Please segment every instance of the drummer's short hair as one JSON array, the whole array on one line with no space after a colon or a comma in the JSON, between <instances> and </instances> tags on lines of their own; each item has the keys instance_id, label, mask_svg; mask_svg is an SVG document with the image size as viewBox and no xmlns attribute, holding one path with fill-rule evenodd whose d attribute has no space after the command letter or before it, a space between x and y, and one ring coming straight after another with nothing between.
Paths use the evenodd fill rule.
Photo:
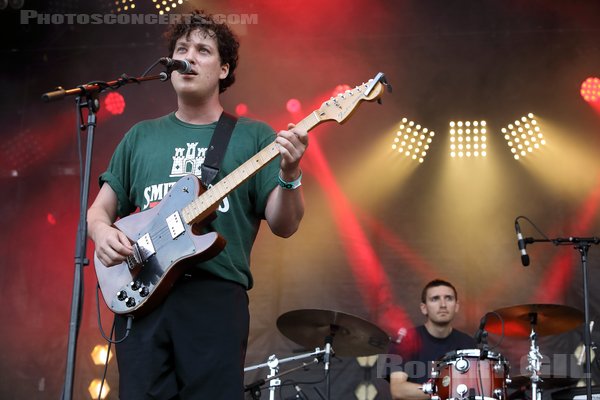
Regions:
<instances>
[{"instance_id":1,"label":"drummer's short hair","mask_svg":"<svg viewBox=\"0 0 600 400\"><path fill-rule=\"evenodd\" d=\"M454 291L455 299L458 300L458 296L456 288L449 282L441 279L435 279L426 284L422 291L421 296L421 301L422 303L426 303L426 294L428 289L435 287L444 286L449 287Z\"/></svg>"}]
</instances>

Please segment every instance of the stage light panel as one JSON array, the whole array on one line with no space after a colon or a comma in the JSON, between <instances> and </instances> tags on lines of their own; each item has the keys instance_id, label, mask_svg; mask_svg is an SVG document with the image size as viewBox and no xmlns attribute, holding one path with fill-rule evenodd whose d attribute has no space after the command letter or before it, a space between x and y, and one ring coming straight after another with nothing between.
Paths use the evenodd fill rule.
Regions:
<instances>
[{"instance_id":1,"label":"stage light panel","mask_svg":"<svg viewBox=\"0 0 600 400\"><path fill-rule=\"evenodd\" d=\"M403 118L397 132L392 145L392 149L397 151L404 156L416 161L423 163L429 149L435 135L435 132L412 121L410 121L406 118Z\"/></svg>"},{"instance_id":2,"label":"stage light panel","mask_svg":"<svg viewBox=\"0 0 600 400\"><path fill-rule=\"evenodd\" d=\"M244 116L248 114L248 108L247 104L243 103L240 103L235 107L235 111L238 116Z\"/></svg>"},{"instance_id":3,"label":"stage light panel","mask_svg":"<svg viewBox=\"0 0 600 400\"><path fill-rule=\"evenodd\" d=\"M487 123L484 119L479 121L450 121L449 125L450 141L449 149L451 158L475 158L487 156Z\"/></svg>"},{"instance_id":4,"label":"stage light panel","mask_svg":"<svg viewBox=\"0 0 600 400\"><path fill-rule=\"evenodd\" d=\"M99 344L94 347L90 355L95 365L105 365L107 360L108 344ZM113 355L112 350L108 356L108 363L111 360Z\"/></svg>"},{"instance_id":5,"label":"stage light panel","mask_svg":"<svg viewBox=\"0 0 600 400\"><path fill-rule=\"evenodd\" d=\"M110 388L107 381L104 381L104 383L102 386L102 381L99 379L93 379L88 387L88 391L92 399L106 399L110 390ZM102 392L100 393L101 388L102 388Z\"/></svg>"},{"instance_id":6,"label":"stage light panel","mask_svg":"<svg viewBox=\"0 0 600 400\"><path fill-rule=\"evenodd\" d=\"M508 146L515 160L525 157L530 154L538 150L547 143L546 142L538 122L533 113L530 113L525 116L523 116L512 123L501 129L501 131Z\"/></svg>"},{"instance_id":7,"label":"stage light panel","mask_svg":"<svg viewBox=\"0 0 600 400\"><path fill-rule=\"evenodd\" d=\"M176 0L178 1L173 0L167 1L168 0L157 1L153 0L157 9L159 14L163 15L170 12L175 10L178 5L182 5L184 1L188 1L186 0Z\"/></svg>"},{"instance_id":8,"label":"stage light panel","mask_svg":"<svg viewBox=\"0 0 600 400\"><path fill-rule=\"evenodd\" d=\"M589 77L581 84L580 93L584 100L590 103L600 103L600 78L596 77Z\"/></svg>"},{"instance_id":9,"label":"stage light panel","mask_svg":"<svg viewBox=\"0 0 600 400\"><path fill-rule=\"evenodd\" d=\"M135 0L116 0L114 3L116 7L116 9L110 10L114 12L116 10L117 14L118 13L129 11L133 11L136 7Z\"/></svg>"},{"instance_id":10,"label":"stage light panel","mask_svg":"<svg viewBox=\"0 0 600 400\"><path fill-rule=\"evenodd\" d=\"M119 115L123 113L126 106L126 103L124 98L120 93L116 92L111 92L106 96L104 100L104 104L108 112L114 115Z\"/></svg>"},{"instance_id":11,"label":"stage light panel","mask_svg":"<svg viewBox=\"0 0 600 400\"><path fill-rule=\"evenodd\" d=\"M377 396L378 392L376 387L370 382L361 382L356 388L354 392L356 399L367 400L374 400Z\"/></svg>"}]
</instances>

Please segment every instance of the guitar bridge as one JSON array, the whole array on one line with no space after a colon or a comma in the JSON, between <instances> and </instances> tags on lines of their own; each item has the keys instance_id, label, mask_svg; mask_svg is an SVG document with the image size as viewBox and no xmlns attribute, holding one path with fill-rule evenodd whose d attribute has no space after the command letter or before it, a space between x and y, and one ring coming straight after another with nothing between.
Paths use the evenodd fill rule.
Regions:
<instances>
[{"instance_id":1,"label":"guitar bridge","mask_svg":"<svg viewBox=\"0 0 600 400\"><path fill-rule=\"evenodd\" d=\"M133 245L133 254L127 258L127 264L129 269L132 270L137 267L142 265L145 261L156 253L156 252L149 234L147 233L137 240Z\"/></svg>"}]
</instances>

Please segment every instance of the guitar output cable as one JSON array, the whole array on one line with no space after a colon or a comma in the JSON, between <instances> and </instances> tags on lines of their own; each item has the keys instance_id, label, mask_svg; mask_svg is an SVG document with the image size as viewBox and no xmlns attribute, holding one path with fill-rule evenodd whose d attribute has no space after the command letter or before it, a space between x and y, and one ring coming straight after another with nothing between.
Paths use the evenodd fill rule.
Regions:
<instances>
[{"instance_id":1,"label":"guitar output cable","mask_svg":"<svg viewBox=\"0 0 600 400\"><path fill-rule=\"evenodd\" d=\"M97 284L96 291L97 315L99 329L102 336L109 344L117 344L122 342L127 339L132 328L132 323L134 318L133 315L127 315L127 319L126 330L124 335L122 339L116 340L111 340L114 333L115 322L113 320L113 325L111 331L110 337L106 336L104 331L102 325L100 310L99 292L100 288L99 284Z\"/></svg>"},{"instance_id":2,"label":"guitar output cable","mask_svg":"<svg viewBox=\"0 0 600 400\"><path fill-rule=\"evenodd\" d=\"M99 293L100 287L98 283L96 289L96 294L97 316L99 329L102 336L108 343L107 351L105 360L104 364L104 368L98 393L98 400L102 399L101 398L104 383L105 383L108 367L109 358L112 345L120 343L127 339L132 328L133 315L128 315L127 318L126 331L124 337L118 340L112 340L114 334L115 328L115 322L114 318L113 321L109 337L106 337L104 330L103 330L100 312L100 308Z\"/></svg>"}]
</instances>

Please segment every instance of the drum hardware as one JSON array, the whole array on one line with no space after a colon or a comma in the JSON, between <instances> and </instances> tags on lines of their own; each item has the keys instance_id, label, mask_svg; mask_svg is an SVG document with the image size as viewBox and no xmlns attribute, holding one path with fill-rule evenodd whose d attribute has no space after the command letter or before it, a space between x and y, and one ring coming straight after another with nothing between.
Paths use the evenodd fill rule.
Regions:
<instances>
[{"instance_id":1,"label":"drum hardware","mask_svg":"<svg viewBox=\"0 0 600 400\"><path fill-rule=\"evenodd\" d=\"M313 348L320 347L328 341L334 342L337 355L355 357L385 353L390 340L389 335L372 323L354 315L336 311L313 309L291 310L283 314L277 319L277 327L283 335L294 342L307 348Z\"/></svg>"},{"instance_id":2,"label":"drum hardware","mask_svg":"<svg viewBox=\"0 0 600 400\"><path fill-rule=\"evenodd\" d=\"M577 384L578 378L573 377L553 376L554 375L539 374L540 380L538 383L538 388L543 390L550 389L565 388ZM523 391L529 391L531 383L530 376L528 375L511 376L511 382L506 382L509 387Z\"/></svg>"},{"instance_id":3,"label":"drum hardware","mask_svg":"<svg viewBox=\"0 0 600 400\"><path fill-rule=\"evenodd\" d=\"M280 316L277 321L277 326L282 334L296 343L308 347L315 347L325 343L325 352L324 356L326 387L326 400L331 398L330 391L331 387L329 365L330 350L335 343L336 352L340 355L353 357L374 355L385 352L390 339L386 333L373 324L356 316L337 311L312 309L290 311Z\"/></svg>"},{"instance_id":4,"label":"drum hardware","mask_svg":"<svg viewBox=\"0 0 600 400\"><path fill-rule=\"evenodd\" d=\"M492 333L515 337L528 337L530 344L529 351L527 355L528 363L526 369L530 374L527 378L531 386L531 400L541 400L541 392L543 387L549 387L542 378L540 374L543 356L540 352L537 343L538 336L559 334L577 328L583 321L583 313L576 309L563 305L549 304L528 304L508 307L493 311L501 317L501 321L493 321L487 324L487 329ZM519 377L518 383L523 383L524 377ZM510 379L507 383L511 383Z\"/></svg>"},{"instance_id":5,"label":"drum hardware","mask_svg":"<svg viewBox=\"0 0 600 400\"><path fill-rule=\"evenodd\" d=\"M463 358L461 358L456 361L455 367L459 373L466 373L468 370L470 366L470 365L469 361Z\"/></svg>"},{"instance_id":6,"label":"drum hardware","mask_svg":"<svg viewBox=\"0 0 600 400\"><path fill-rule=\"evenodd\" d=\"M290 373L317 363L321 360L326 351L316 348L314 352L303 354L282 359L278 359L274 354L269 357L266 363L256 365L244 368L244 372L247 372L265 367L269 367L269 373L265 379L261 379L248 385L245 385L245 392L249 392L254 400L261 398L261 387L269 381L269 400L275 400L275 389L281 386L280 376L281 377ZM293 361L296 361L313 357L312 361L279 373L279 365Z\"/></svg>"},{"instance_id":7,"label":"drum hardware","mask_svg":"<svg viewBox=\"0 0 600 400\"><path fill-rule=\"evenodd\" d=\"M266 363L245 368L244 372L266 367L270 368L269 373L265 379L261 379L245 387L245 391L249 391L255 400L260 398L261 387L269 381L270 400L274 400L276 388L282 386L279 377L323 360L327 387L326 399L330 400L330 359L336 354L355 357L384 353L390 340L386 333L371 323L356 316L337 311L309 309L307 310L295 310L282 314L277 320L277 326L281 333L294 342L307 348L315 348L314 352L300 355L279 360L275 355L271 355ZM314 361L280 373L279 368L280 364L312 357ZM320 345L324 345L324 349L320 350Z\"/></svg>"},{"instance_id":8,"label":"drum hardware","mask_svg":"<svg viewBox=\"0 0 600 400\"><path fill-rule=\"evenodd\" d=\"M583 323L583 313L576 309L565 305L549 304L525 304L502 308L494 311L506 322L504 336L528 338L531 333L531 313L536 313L536 332L537 336L545 336L558 334L566 332L576 328ZM498 320L487 321L486 328L490 333L502 335L502 322Z\"/></svg>"},{"instance_id":9,"label":"drum hardware","mask_svg":"<svg viewBox=\"0 0 600 400\"><path fill-rule=\"evenodd\" d=\"M537 323L537 313L530 313L531 328L531 332L529 337L531 342L530 349L528 353L528 365L525 369L531 373L530 379L531 383L532 400L541 400L541 389L538 391L538 383L542 381L539 373L541 370L541 362L543 358L536 343L536 336L535 327Z\"/></svg>"},{"instance_id":10,"label":"drum hardware","mask_svg":"<svg viewBox=\"0 0 600 400\"><path fill-rule=\"evenodd\" d=\"M434 371L432 371L432 375L432 379L429 380L422 385L421 389L424 393L432 395L430 399L434 399L434 397L439 400L439 397L434 395L437 391L437 389L435 385L435 379L437 376L437 371L435 371L435 378L433 375L434 375Z\"/></svg>"},{"instance_id":11,"label":"drum hardware","mask_svg":"<svg viewBox=\"0 0 600 400\"><path fill-rule=\"evenodd\" d=\"M425 393L429 394L432 400L464 400L468 399L479 400L493 399L500 400L506 399L506 381L509 380L508 375L509 368L508 363L500 354L481 349L466 349L448 353L432 367L431 379L421 386L421 390Z\"/></svg>"},{"instance_id":12,"label":"drum hardware","mask_svg":"<svg viewBox=\"0 0 600 400\"><path fill-rule=\"evenodd\" d=\"M526 245L541 242L549 242L556 246L563 245L571 246L579 252L581 263L584 309L584 320L585 324L584 335L584 343L586 346L585 380L586 390L586 396L588 400L592 400L592 385L591 362L591 335L588 328L591 324L590 313L589 284L588 259L589 250L591 246L600 244L600 238L596 237L576 237L572 236L560 238L560 237L551 239L546 235L528 218L524 216L518 216L515 220L515 227L517 230L518 244L522 254L523 264L526 267L529 263L529 258L525 250ZM525 219L543 236L542 240L531 237L523 238L518 223L519 219Z\"/></svg>"}]
</instances>

